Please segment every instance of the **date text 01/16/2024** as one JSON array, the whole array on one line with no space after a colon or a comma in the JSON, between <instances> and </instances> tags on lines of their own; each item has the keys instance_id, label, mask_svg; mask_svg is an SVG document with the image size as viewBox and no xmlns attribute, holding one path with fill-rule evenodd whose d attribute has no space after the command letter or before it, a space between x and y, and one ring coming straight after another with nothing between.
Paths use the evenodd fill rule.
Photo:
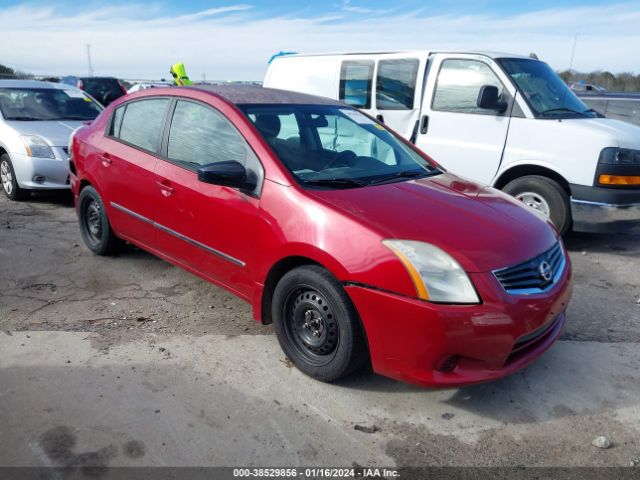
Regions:
<instances>
[{"instance_id":1,"label":"date text 01/16/2024","mask_svg":"<svg viewBox=\"0 0 640 480\"><path fill-rule=\"evenodd\" d=\"M238 468L233 470L233 477L238 478L242 477L253 478L336 478L395 478L399 477L399 473L396 469L380 468L367 468L362 467L358 468Z\"/></svg>"}]
</instances>

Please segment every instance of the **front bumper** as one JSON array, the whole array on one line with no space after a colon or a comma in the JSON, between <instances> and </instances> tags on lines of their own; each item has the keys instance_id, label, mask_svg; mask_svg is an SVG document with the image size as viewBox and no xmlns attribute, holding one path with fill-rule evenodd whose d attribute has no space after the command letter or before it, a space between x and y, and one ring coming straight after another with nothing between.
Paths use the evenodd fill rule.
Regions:
<instances>
[{"instance_id":1,"label":"front bumper","mask_svg":"<svg viewBox=\"0 0 640 480\"><path fill-rule=\"evenodd\" d=\"M573 227L574 231L601 233L623 232L640 227L640 189L619 189L571 185L571 210L573 221Z\"/></svg>"},{"instance_id":2,"label":"front bumper","mask_svg":"<svg viewBox=\"0 0 640 480\"><path fill-rule=\"evenodd\" d=\"M21 188L30 190L41 189L70 189L69 176L69 163L65 153L62 149L53 148L55 154L57 158L46 158L30 157L24 154L15 153L11 153L11 159L18 184ZM40 177L36 182L36 177Z\"/></svg>"},{"instance_id":3,"label":"front bumper","mask_svg":"<svg viewBox=\"0 0 640 480\"><path fill-rule=\"evenodd\" d=\"M427 387L453 387L483 382L507 376L532 362L553 345L563 331L566 309L572 292L570 263L567 262L564 272L554 287L544 293L528 295L508 295L492 273L470 275L484 302L478 305L439 305L358 285L349 285L345 287L361 317L368 341L373 370L385 376ZM442 368L452 356L457 362L455 368L450 370Z\"/></svg>"}]
</instances>

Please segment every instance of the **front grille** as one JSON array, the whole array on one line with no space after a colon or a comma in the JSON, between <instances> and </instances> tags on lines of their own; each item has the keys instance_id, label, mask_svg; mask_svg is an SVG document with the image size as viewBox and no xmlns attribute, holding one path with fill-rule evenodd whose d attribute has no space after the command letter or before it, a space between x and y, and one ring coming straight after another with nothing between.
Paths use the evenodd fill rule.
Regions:
<instances>
[{"instance_id":1,"label":"front grille","mask_svg":"<svg viewBox=\"0 0 640 480\"><path fill-rule=\"evenodd\" d=\"M520 264L502 269L493 272L496 277L506 291L512 294L530 294L543 292L551 288L559 279L566 265L566 261L563 249L559 240L552 248L540 255Z\"/></svg>"}]
</instances>

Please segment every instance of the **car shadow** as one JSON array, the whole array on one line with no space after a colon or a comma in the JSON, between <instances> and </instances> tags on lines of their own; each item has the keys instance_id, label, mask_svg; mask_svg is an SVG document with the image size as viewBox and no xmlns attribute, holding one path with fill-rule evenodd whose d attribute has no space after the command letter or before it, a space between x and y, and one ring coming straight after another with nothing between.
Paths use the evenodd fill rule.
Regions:
<instances>
[{"instance_id":1,"label":"car shadow","mask_svg":"<svg viewBox=\"0 0 640 480\"><path fill-rule=\"evenodd\" d=\"M624 233L609 233L603 234L593 233L571 232L564 237L564 241L567 248L570 252L586 252L611 253L637 257L640 253L640 232L635 231Z\"/></svg>"},{"instance_id":2,"label":"car shadow","mask_svg":"<svg viewBox=\"0 0 640 480\"><path fill-rule=\"evenodd\" d=\"M416 396L426 402L437 402L451 407L453 411L464 411L474 415L511 423L525 423L607 410L617 410L623 408L636 408L640 403L640 376L636 364L631 360L634 344L603 344L596 342L560 342L533 364L508 377L486 383L453 389L422 388L379 376L365 369L335 383L337 387L374 395L406 397L407 401L415 401Z\"/></svg>"},{"instance_id":3,"label":"car shadow","mask_svg":"<svg viewBox=\"0 0 640 480\"><path fill-rule=\"evenodd\" d=\"M49 204L55 206L70 207L74 207L74 197L70 190L51 190L49 191L32 191L30 197L24 201L36 204Z\"/></svg>"}]
</instances>

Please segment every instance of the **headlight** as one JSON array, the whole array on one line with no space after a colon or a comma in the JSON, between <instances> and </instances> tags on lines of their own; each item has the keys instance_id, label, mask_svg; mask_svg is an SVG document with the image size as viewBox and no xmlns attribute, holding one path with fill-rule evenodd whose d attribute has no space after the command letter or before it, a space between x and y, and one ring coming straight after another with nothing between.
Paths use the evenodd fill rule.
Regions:
<instances>
[{"instance_id":1,"label":"headlight","mask_svg":"<svg viewBox=\"0 0 640 480\"><path fill-rule=\"evenodd\" d=\"M619 165L640 165L640 150L612 147L607 147L602 150L599 157L598 163L602 164Z\"/></svg>"},{"instance_id":2,"label":"headlight","mask_svg":"<svg viewBox=\"0 0 640 480\"><path fill-rule=\"evenodd\" d=\"M31 157L48 158L56 158L52 150L45 140L38 136L32 135L25 135L20 137L24 144L27 152L27 155Z\"/></svg>"},{"instance_id":3,"label":"headlight","mask_svg":"<svg viewBox=\"0 0 640 480\"><path fill-rule=\"evenodd\" d=\"M469 278L464 270L452 257L442 250L430 244L417 241L391 239L382 241L384 245L394 252L399 259L404 265L412 279L415 286L418 298L434 302L462 304L478 304L480 300Z\"/></svg>"}]
</instances>

